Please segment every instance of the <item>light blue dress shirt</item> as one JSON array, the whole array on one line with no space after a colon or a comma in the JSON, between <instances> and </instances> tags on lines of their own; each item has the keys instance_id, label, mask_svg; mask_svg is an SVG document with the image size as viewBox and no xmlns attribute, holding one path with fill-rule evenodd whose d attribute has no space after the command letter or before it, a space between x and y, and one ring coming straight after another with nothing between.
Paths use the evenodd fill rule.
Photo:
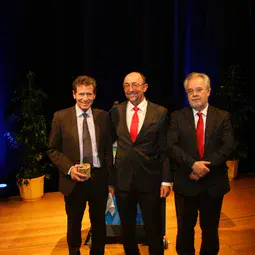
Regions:
<instances>
[{"instance_id":1,"label":"light blue dress shirt","mask_svg":"<svg viewBox=\"0 0 255 255\"><path fill-rule=\"evenodd\" d=\"M92 112L91 108L89 108L86 113L87 115L87 119L88 127L91 139L92 147L93 163L93 167L97 167L97 168L101 167L100 162L98 155L97 145L96 140L95 126ZM83 164L83 136L83 123L84 113L77 105L75 105L77 121L78 131L79 140L80 158L80 164Z\"/></svg>"}]
</instances>

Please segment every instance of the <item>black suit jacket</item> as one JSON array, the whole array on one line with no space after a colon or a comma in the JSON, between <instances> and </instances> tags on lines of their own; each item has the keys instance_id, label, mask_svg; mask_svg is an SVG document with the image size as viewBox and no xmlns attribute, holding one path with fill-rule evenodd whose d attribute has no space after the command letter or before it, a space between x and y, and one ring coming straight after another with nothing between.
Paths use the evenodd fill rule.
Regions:
<instances>
[{"instance_id":1,"label":"black suit jacket","mask_svg":"<svg viewBox=\"0 0 255 255\"><path fill-rule=\"evenodd\" d=\"M111 109L111 116L113 127L113 136L117 141L117 151L115 163L115 167L112 174L114 185L121 190L128 191L133 183L139 191L150 192L158 192L162 181L166 182L170 181L169 162L166 156L166 136L168 121L167 109L161 106L155 104L148 101L147 110L143 125L135 142L132 142L126 121L126 116L127 102L124 102Z\"/></svg>"},{"instance_id":2,"label":"black suit jacket","mask_svg":"<svg viewBox=\"0 0 255 255\"><path fill-rule=\"evenodd\" d=\"M70 179L67 174L71 166L80 162L80 155L77 122L76 111L74 106L63 110L57 111L54 115L49 141L50 150L48 152L50 158L59 170L59 189L65 196L69 195L77 182ZM109 171L112 166L112 143L109 117L107 112L97 109L92 109L93 116L95 127L98 154L101 166L99 170L92 170L91 181L100 185L107 185Z\"/></svg>"},{"instance_id":3,"label":"black suit jacket","mask_svg":"<svg viewBox=\"0 0 255 255\"><path fill-rule=\"evenodd\" d=\"M226 161L235 148L235 144L230 117L228 112L209 106L207 115L205 133L205 139L204 156L203 160L212 162L209 166L210 172L203 178L198 181L191 180L188 175L192 172L191 168L195 161L200 161L197 146L196 131L193 112L190 107L182 108L184 109L172 113L171 116L170 126L168 132L168 151L172 161L171 174L171 178L174 183L173 190L178 193L189 196L194 196L206 189L208 190L211 196L222 196L230 190L227 170Z\"/></svg>"}]
</instances>

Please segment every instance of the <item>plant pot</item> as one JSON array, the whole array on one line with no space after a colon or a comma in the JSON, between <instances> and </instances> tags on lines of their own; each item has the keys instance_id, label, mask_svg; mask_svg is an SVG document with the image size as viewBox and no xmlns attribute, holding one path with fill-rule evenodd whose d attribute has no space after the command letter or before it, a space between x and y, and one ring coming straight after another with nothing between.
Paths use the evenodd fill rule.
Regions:
<instances>
[{"instance_id":1,"label":"plant pot","mask_svg":"<svg viewBox=\"0 0 255 255\"><path fill-rule=\"evenodd\" d=\"M44 194L44 181L45 175L43 175L43 176L35 178L29 179L21 179L22 183L21 185L19 184L17 184L20 192L20 197L25 201L34 201L38 200L42 198ZM26 183L27 181L28 185L24 184L24 182Z\"/></svg>"},{"instance_id":2,"label":"plant pot","mask_svg":"<svg viewBox=\"0 0 255 255\"><path fill-rule=\"evenodd\" d=\"M238 162L240 161L236 160L230 160L226 162L226 163L228 167L228 177L230 181L236 178L238 173Z\"/></svg>"}]
</instances>

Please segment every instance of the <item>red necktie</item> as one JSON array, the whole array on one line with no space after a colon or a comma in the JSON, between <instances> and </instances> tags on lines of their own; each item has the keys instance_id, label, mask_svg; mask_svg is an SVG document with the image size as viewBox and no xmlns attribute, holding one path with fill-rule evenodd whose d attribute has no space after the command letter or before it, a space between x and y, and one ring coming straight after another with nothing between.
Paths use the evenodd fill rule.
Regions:
<instances>
[{"instance_id":1,"label":"red necktie","mask_svg":"<svg viewBox=\"0 0 255 255\"><path fill-rule=\"evenodd\" d=\"M199 117L197 124L196 134L197 136L198 150L200 157L200 159L202 159L204 155L204 124L202 116L202 114L203 113L199 112L197 114Z\"/></svg>"},{"instance_id":2,"label":"red necktie","mask_svg":"<svg viewBox=\"0 0 255 255\"><path fill-rule=\"evenodd\" d=\"M137 113L139 109L139 108L135 106L133 109L135 111L133 115L131 124L130 129L130 135L133 142L136 140L138 134L138 130L139 120L138 113Z\"/></svg>"}]
</instances>

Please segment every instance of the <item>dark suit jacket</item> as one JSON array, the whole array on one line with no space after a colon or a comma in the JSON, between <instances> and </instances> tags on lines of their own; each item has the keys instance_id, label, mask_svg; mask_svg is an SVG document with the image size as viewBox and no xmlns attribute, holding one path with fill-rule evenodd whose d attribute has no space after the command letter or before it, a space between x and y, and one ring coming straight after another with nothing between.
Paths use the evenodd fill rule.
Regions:
<instances>
[{"instance_id":1,"label":"dark suit jacket","mask_svg":"<svg viewBox=\"0 0 255 255\"><path fill-rule=\"evenodd\" d=\"M197 182L189 178L189 174L193 171L191 168L195 161L199 161L200 160L197 147L196 131L192 108L187 107L173 113L171 116L170 126L168 132L168 151L172 161L171 174L171 178L174 182L173 188L175 192L189 196L194 196L198 194L203 190L208 189L210 196L222 196L230 190L227 171L226 161L235 148L235 143L229 113L211 106L209 106L206 120L205 139L204 156L203 160L212 162L209 166L210 172L203 178Z\"/></svg>"},{"instance_id":2,"label":"dark suit jacket","mask_svg":"<svg viewBox=\"0 0 255 255\"><path fill-rule=\"evenodd\" d=\"M70 194L76 183L76 181L71 180L67 174L70 168L75 164L80 163L80 158L79 143L76 112L74 106L63 110L57 111L54 115L49 141L50 150L48 152L50 158L59 170L59 190L66 196ZM101 168L99 169L92 170L92 174L91 181L100 184L107 184L109 171L112 166L112 143L109 117L107 112L97 109L92 109L93 116L95 127L97 146Z\"/></svg>"},{"instance_id":3,"label":"dark suit jacket","mask_svg":"<svg viewBox=\"0 0 255 255\"><path fill-rule=\"evenodd\" d=\"M155 104L148 101L146 116L142 127L135 142L132 142L126 121L126 114L127 102L124 102L115 107L111 111L111 117L113 125L113 135L117 141L117 151L115 163L115 167L113 171L113 176L114 184L118 189L126 191L129 190L132 183L135 185L138 190L146 192L158 192L162 181L169 182L169 167L167 158L165 157L166 139L166 135L168 122L167 109L161 106Z\"/></svg>"}]
</instances>

